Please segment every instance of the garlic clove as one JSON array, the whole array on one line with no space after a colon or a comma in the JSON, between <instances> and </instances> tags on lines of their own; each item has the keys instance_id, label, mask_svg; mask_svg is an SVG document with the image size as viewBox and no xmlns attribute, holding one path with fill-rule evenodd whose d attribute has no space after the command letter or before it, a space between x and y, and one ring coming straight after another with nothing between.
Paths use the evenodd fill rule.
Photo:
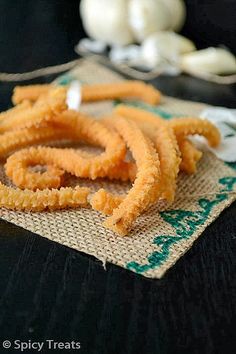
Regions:
<instances>
[{"instance_id":1,"label":"garlic clove","mask_svg":"<svg viewBox=\"0 0 236 354\"><path fill-rule=\"evenodd\" d=\"M134 42L134 39L129 25L127 19L128 4L126 0L82 0L80 6L81 20L82 18L83 25L88 35L94 39L99 40L108 44L113 45L127 45Z\"/></svg>"},{"instance_id":2,"label":"garlic clove","mask_svg":"<svg viewBox=\"0 0 236 354\"><path fill-rule=\"evenodd\" d=\"M183 0L163 0L165 4L165 5L168 9L171 16L171 26L169 29L176 32L180 31L183 26L185 22L186 16L186 8L185 4Z\"/></svg>"},{"instance_id":3,"label":"garlic clove","mask_svg":"<svg viewBox=\"0 0 236 354\"><path fill-rule=\"evenodd\" d=\"M162 32L158 32L151 35L145 39L141 46L141 56L143 60L149 68L154 68L161 64L162 60L167 61L177 65L178 66L180 56L185 53L188 53L196 50L194 43L185 37L170 31L164 31Z\"/></svg>"},{"instance_id":4,"label":"garlic clove","mask_svg":"<svg viewBox=\"0 0 236 354\"><path fill-rule=\"evenodd\" d=\"M171 19L170 14L163 0L129 0L128 7L128 20L134 36L137 41L141 43L146 37L155 32L160 31L167 29L171 26Z\"/></svg>"},{"instance_id":5,"label":"garlic clove","mask_svg":"<svg viewBox=\"0 0 236 354\"><path fill-rule=\"evenodd\" d=\"M183 55L181 59L181 67L183 71L190 72L216 74L220 75L221 74L230 74L236 72L236 59L234 55L230 52L222 48L215 48L211 47L206 49L201 50L191 53Z\"/></svg>"}]
</instances>

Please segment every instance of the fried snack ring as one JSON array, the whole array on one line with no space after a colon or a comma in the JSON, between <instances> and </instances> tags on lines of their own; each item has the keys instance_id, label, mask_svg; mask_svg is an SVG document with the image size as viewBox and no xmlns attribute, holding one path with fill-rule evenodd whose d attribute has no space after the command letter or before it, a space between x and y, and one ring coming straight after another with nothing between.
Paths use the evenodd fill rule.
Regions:
<instances>
[{"instance_id":1,"label":"fried snack ring","mask_svg":"<svg viewBox=\"0 0 236 354\"><path fill-rule=\"evenodd\" d=\"M87 188L82 187L68 188L62 188L59 190L55 189L51 190L46 189L42 191L38 191L34 192L29 190L24 190L16 189L8 187L4 185L0 182L0 207L4 207L8 209L13 210L30 211L37 212L45 210L56 210L68 208L85 207L89 204L87 200L90 190Z\"/></svg>"},{"instance_id":2,"label":"fried snack ring","mask_svg":"<svg viewBox=\"0 0 236 354\"><path fill-rule=\"evenodd\" d=\"M116 209L114 209L113 214L105 221L104 225L122 236L125 236L135 220L146 208L154 203L158 198L159 191L160 165L158 156L154 148L151 143L137 126L136 124L118 116L110 120L110 124L113 124L116 129L126 142L132 153L137 165L137 175L132 188L124 199Z\"/></svg>"},{"instance_id":3,"label":"fried snack ring","mask_svg":"<svg viewBox=\"0 0 236 354\"><path fill-rule=\"evenodd\" d=\"M189 135L195 135L195 134L204 136L208 141L208 142L211 147L215 147L219 145L221 140L221 138L219 130L210 122L199 118L184 117L182 118L174 118L169 121L170 126L172 127L177 137L185 137Z\"/></svg>"},{"instance_id":4,"label":"fried snack ring","mask_svg":"<svg viewBox=\"0 0 236 354\"><path fill-rule=\"evenodd\" d=\"M82 85L82 102L92 102L106 100L111 100L127 98L138 98L147 103L154 105L159 103L161 96L160 92L151 85L146 84L140 81L126 81L115 83L106 83L86 85ZM28 86L18 86L14 89L13 100L14 104L17 104L21 102L26 99L32 101L36 101L40 96L48 93L54 85L30 85Z\"/></svg>"},{"instance_id":5,"label":"fried snack ring","mask_svg":"<svg viewBox=\"0 0 236 354\"><path fill-rule=\"evenodd\" d=\"M32 190L42 190L46 188L59 188L62 184L62 180L64 173L64 171L56 167L48 165L46 171L42 173L38 172L33 172L27 168L30 167L39 165L43 165L41 154L37 154L35 148L31 148L26 150L21 150L12 155L7 159L7 163L5 165L5 170L6 174L12 181L16 186L22 189L26 188Z\"/></svg>"},{"instance_id":6,"label":"fried snack ring","mask_svg":"<svg viewBox=\"0 0 236 354\"><path fill-rule=\"evenodd\" d=\"M57 87L49 91L48 95L45 96L43 101L39 99L38 105L36 101L35 106L33 106L24 110L23 109L13 115L8 117L8 119L1 121L0 126L0 134L10 130L15 129L23 128L38 125L45 121L50 121L52 116L59 113L63 111L67 108L65 101L66 101L66 92L65 88L61 87Z\"/></svg>"},{"instance_id":7,"label":"fried snack ring","mask_svg":"<svg viewBox=\"0 0 236 354\"><path fill-rule=\"evenodd\" d=\"M124 195L114 195L110 193L103 189L101 189L93 195L90 200L90 204L94 210L99 211L106 215L112 215L114 209L118 207L124 201L125 197Z\"/></svg>"},{"instance_id":8,"label":"fried snack ring","mask_svg":"<svg viewBox=\"0 0 236 354\"><path fill-rule=\"evenodd\" d=\"M122 116L135 122L140 128L153 142L157 151L160 160L161 172L161 178L160 187L162 191L162 197L171 202L174 200L175 193L176 187L176 181L179 170L180 160L180 154L177 143L176 138L172 130L168 125L162 118L155 115L146 111L135 108L122 105L120 105L115 109L115 113L116 113Z\"/></svg>"},{"instance_id":9,"label":"fried snack ring","mask_svg":"<svg viewBox=\"0 0 236 354\"><path fill-rule=\"evenodd\" d=\"M26 128L17 130L10 131L0 135L0 158L4 157L8 154L20 148L24 148L33 144L40 144L46 142L50 142L54 140L58 140L67 138L72 138L71 132L64 129L53 126L48 125L48 126Z\"/></svg>"},{"instance_id":10,"label":"fried snack ring","mask_svg":"<svg viewBox=\"0 0 236 354\"><path fill-rule=\"evenodd\" d=\"M47 155L49 147L45 150L32 148L25 150L21 150L10 156L5 165L5 171L7 175L18 188L26 188L32 190L48 188L59 188L63 181L63 175L65 171L59 168L53 166L49 163L45 164L46 159L45 151ZM111 180L134 181L136 174L136 165L133 163L129 163L121 161L119 164L110 169L105 177ZM28 170L28 167L39 165L46 165L47 167L47 172L41 173L33 172ZM77 154L83 157L89 157L82 151L76 151ZM60 154L64 154L62 150ZM49 160L51 162L50 157Z\"/></svg>"},{"instance_id":11,"label":"fried snack ring","mask_svg":"<svg viewBox=\"0 0 236 354\"><path fill-rule=\"evenodd\" d=\"M194 146L192 142L185 138L179 137L178 140L178 145L179 145L182 157L182 160L180 165L180 169L188 174L194 174L196 171L197 167L197 163L201 158L203 154Z\"/></svg>"},{"instance_id":12,"label":"fried snack ring","mask_svg":"<svg viewBox=\"0 0 236 354\"><path fill-rule=\"evenodd\" d=\"M105 148L105 151L99 155L92 156L92 158L85 158L76 151L72 149L51 149L52 155L49 150L48 159L52 161L53 164L78 177L81 177L95 179L99 177L105 177L109 174L109 170L111 170L124 159L126 152L126 148L124 142L116 132L110 130L102 123L83 114L68 110L59 115L55 116L53 121L50 122L58 127L69 127L73 132L73 133L78 139L93 145Z\"/></svg>"},{"instance_id":13,"label":"fried snack ring","mask_svg":"<svg viewBox=\"0 0 236 354\"><path fill-rule=\"evenodd\" d=\"M28 170L28 166L37 164L56 167L61 170L68 172L78 177L82 177L94 179L98 177L107 177L113 179L117 170L118 165L121 164L126 152L126 148L124 143L117 133L109 130L101 123L95 120L89 118L74 111L67 111L59 116L55 117L54 124L57 123L57 128L62 127L70 130L73 139L82 140L105 148L105 152L99 155L93 155L89 158L82 153L73 149L64 149L44 147L32 148L19 151L12 155L7 161L5 166L8 177L11 178L15 185L21 187L26 187L29 189L43 188L46 186L51 187L59 184L60 171L58 170L56 183L50 173L40 174L33 174ZM122 172L115 178L129 179L134 173L134 167L123 162L122 167L127 166L127 170Z\"/></svg>"}]
</instances>

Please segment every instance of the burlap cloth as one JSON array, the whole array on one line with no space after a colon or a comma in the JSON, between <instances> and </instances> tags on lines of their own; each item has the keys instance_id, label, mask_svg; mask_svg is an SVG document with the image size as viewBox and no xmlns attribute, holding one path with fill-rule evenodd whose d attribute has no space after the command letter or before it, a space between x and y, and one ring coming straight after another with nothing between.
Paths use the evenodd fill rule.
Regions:
<instances>
[{"instance_id":1,"label":"burlap cloth","mask_svg":"<svg viewBox=\"0 0 236 354\"><path fill-rule=\"evenodd\" d=\"M162 211L164 206L159 204L138 218L129 236L123 238L116 235L102 226L104 218L101 214L90 209L67 210L55 212L32 213L28 212L16 212L0 209L1 218L49 239L94 256L101 261L104 265L109 262L151 278L161 278L164 274L191 246L209 224L228 206L236 199L236 172L209 153L205 153L203 159L199 164L197 174L189 177L183 174L179 175L176 199L173 205L169 205L167 210ZM83 82L113 82L121 80L121 76L97 64L83 60L76 69L60 78L61 83L76 77ZM207 105L184 101L164 96L161 105L157 108L157 112L163 111L171 114L196 115ZM128 185L103 181L93 182L78 181L84 185L91 185L94 190L103 187L115 192L121 193L129 189ZM114 103L96 103L98 104L83 105L82 110L88 113L97 115L106 113L110 111ZM6 181L3 170L1 169L1 180Z\"/></svg>"}]
</instances>

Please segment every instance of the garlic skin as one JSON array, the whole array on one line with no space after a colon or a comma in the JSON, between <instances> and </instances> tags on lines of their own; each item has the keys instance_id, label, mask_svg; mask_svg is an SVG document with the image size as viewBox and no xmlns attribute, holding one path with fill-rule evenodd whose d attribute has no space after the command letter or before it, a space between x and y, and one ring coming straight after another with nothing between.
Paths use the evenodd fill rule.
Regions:
<instances>
[{"instance_id":1,"label":"garlic skin","mask_svg":"<svg viewBox=\"0 0 236 354\"><path fill-rule=\"evenodd\" d=\"M141 46L141 56L144 63L151 69L156 67L166 60L171 63L178 65L180 57L183 54L191 52L196 50L194 43L185 37L170 31L164 31L162 32L158 32L151 35L145 39Z\"/></svg>"},{"instance_id":2,"label":"garlic skin","mask_svg":"<svg viewBox=\"0 0 236 354\"><path fill-rule=\"evenodd\" d=\"M115 47L111 48L109 55L110 60L115 63L121 64L122 63L126 63L132 65L136 64L136 65L140 64L140 46L136 45L133 45L135 44L124 47Z\"/></svg>"},{"instance_id":3,"label":"garlic skin","mask_svg":"<svg viewBox=\"0 0 236 354\"><path fill-rule=\"evenodd\" d=\"M127 0L82 0L80 6L80 10L82 22L85 29L89 36L94 39L99 40L108 44L121 46L130 44L134 42L134 38L128 22L127 16L128 8L128 4Z\"/></svg>"},{"instance_id":4,"label":"garlic skin","mask_svg":"<svg viewBox=\"0 0 236 354\"><path fill-rule=\"evenodd\" d=\"M228 51L222 48L215 48L211 47L209 48L197 51L196 52L183 55L181 59L181 68L183 71L190 72L213 74L225 74L236 73L236 59L234 55Z\"/></svg>"},{"instance_id":5,"label":"garlic skin","mask_svg":"<svg viewBox=\"0 0 236 354\"><path fill-rule=\"evenodd\" d=\"M99 54L104 52L105 51L107 46L106 45L104 42L97 40L93 40L89 38L84 38L79 41L79 43L75 46L75 50L79 55L79 51L93 53Z\"/></svg>"},{"instance_id":6,"label":"garlic skin","mask_svg":"<svg viewBox=\"0 0 236 354\"><path fill-rule=\"evenodd\" d=\"M167 29L171 26L171 17L169 12L163 0L128 0L128 20L134 36L137 42L141 43L146 37L155 32L160 31Z\"/></svg>"}]
</instances>

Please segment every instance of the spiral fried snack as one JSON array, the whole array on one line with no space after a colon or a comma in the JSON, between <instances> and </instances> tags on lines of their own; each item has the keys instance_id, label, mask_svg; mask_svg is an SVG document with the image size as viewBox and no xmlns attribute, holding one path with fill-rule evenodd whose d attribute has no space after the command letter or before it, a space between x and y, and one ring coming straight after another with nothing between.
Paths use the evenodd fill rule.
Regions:
<instances>
[{"instance_id":1,"label":"spiral fried snack","mask_svg":"<svg viewBox=\"0 0 236 354\"><path fill-rule=\"evenodd\" d=\"M56 210L68 208L85 207L88 205L87 199L90 191L88 188L81 187L71 188L70 187L64 188L59 189L61 190L53 189L54 190L45 189L42 191L38 190L35 192L28 190L24 190L16 189L5 186L0 182L0 207L4 207L11 210L19 210L32 211L37 212L45 210Z\"/></svg>"},{"instance_id":2,"label":"spiral fried snack","mask_svg":"<svg viewBox=\"0 0 236 354\"><path fill-rule=\"evenodd\" d=\"M42 160L42 151L39 149L31 148L26 150L21 150L10 156L7 160L5 167L5 171L7 176L12 179L12 182L17 186L23 189L26 188L31 190L35 190L39 189L42 190L46 188L59 188L62 183L62 179L64 171L54 166L48 165L46 171L42 173L38 172L33 172L27 168L30 167L40 165L44 165L44 157Z\"/></svg>"},{"instance_id":3,"label":"spiral fried snack","mask_svg":"<svg viewBox=\"0 0 236 354\"><path fill-rule=\"evenodd\" d=\"M98 121L89 118L74 111L64 111L61 115L55 116L51 123L57 124L57 129L61 128L68 129L74 139L82 140L91 144L98 145L105 148L105 152L99 155L85 156L78 151L71 149L64 149L44 147L32 148L17 152L8 159L5 166L7 176L12 179L14 184L22 188L34 189L51 188L60 185L60 179L62 175L61 169L78 177L95 179L99 177L106 177L126 180L134 177L134 166L122 161L126 153L126 148L123 141L116 132L108 130L103 124ZM50 174L50 169L43 174L33 172L28 170L28 167L38 164L45 166L54 166L55 178ZM118 173L119 167L126 167Z\"/></svg>"},{"instance_id":4,"label":"spiral fried snack","mask_svg":"<svg viewBox=\"0 0 236 354\"><path fill-rule=\"evenodd\" d=\"M48 126L33 127L21 129L17 130L9 131L1 135L0 136L0 158L3 158L10 153L18 149L33 145L34 144L38 144L50 142L54 140L58 140L68 138L72 139L73 137L70 131L65 129L47 125Z\"/></svg>"},{"instance_id":5,"label":"spiral fried snack","mask_svg":"<svg viewBox=\"0 0 236 354\"><path fill-rule=\"evenodd\" d=\"M61 87L56 87L49 91L47 95L45 96L43 100L40 100L37 102L31 107L24 109L22 109L10 116L6 119L2 120L0 124L0 134L10 130L15 129L15 127L19 128L23 128L27 127L34 126L43 122L50 120L52 116L59 113L63 111L67 108L65 103L66 99L66 92L65 88Z\"/></svg>"},{"instance_id":6,"label":"spiral fried snack","mask_svg":"<svg viewBox=\"0 0 236 354\"><path fill-rule=\"evenodd\" d=\"M120 105L115 109L115 113L120 115L135 122L139 127L153 142L158 153L160 161L161 171L161 178L160 187L162 191L162 197L171 202L174 200L175 193L176 187L176 181L179 170L179 166L180 162L179 152L175 136L172 130L165 121L161 118L143 110L131 107Z\"/></svg>"},{"instance_id":7,"label":"spiral fried snack","mask_svg":"<svg viewBox=\"0 0 236 354\"><path fill-rule=\"evenodd\" d=\"M195 135L195 134L204 136L208 141L209 145L212 147L216 147L220 144L221 138L219 130L210 122L206 120L199 119L199 118L184 117L182 118L174 118L170 120L169 124L173 129L177 137L185 137L191 135Z\"/></svg>"},{"instance_id":8,"label":"spiral fried snack","mask_svg":"<svg viewBox=\"0 0 236 354\"><path fill-rule=\"evenodd\" d=\"M126 152L126 148L124 142L116 132L110 130L100 122L85 115L72 111L66 111L61 114L54 117L54 121L50 121L60 127L70 127L74 134L78 139L90 144L104 148L106 149L102 154L93 156L92 158L83 158L78 152L71 149L49 149L49 155L45 150L45 159L48 155L48 161L52 161L53 164L78 177L81 177L95 179L99 177L106 177L110 170L111 170L124 159Z\"/></svg>"},{"instance_id":9,"label":"spiral fried snack","mask_svg":"<svg viewBox=\"0 0 236 354\"><path fill-rule=\"evenodd\" d=\"M109 83L108 84L104 84L82 85L82 102L92 102L106 100L111 100L127 98L138 98L142 100L147 103L154 105L159 103L161 96L160 92L151 85L146 84L140 81L127 81L129 80L113 84ZM18 86L14 89L14 93L12 98L13 104L18 104L24 100L35 101L42 95L46 94L52 89L53 85L30 85L28 86Z\"/></svg>"},{"instance_id":10,"label":"spiral fried snack","mask_svg":"<svg viewBox=\"0 0 236 354\"><path fill-rule=\"evenodd\" d=\"M132 188L124 199L116 209L114 209L113 214L105 221L104 225L114 231L123 236L127 234L134 221L144 210L158 199L159 189L160 169L160 165L158 156L150 141L145 136L135 123L126 120L126 119L119 117L115 117L111 122L126 142L131 151L137 166L137 175Z\"/></svg>"},{"instance_id":11,"label":"spiral fried snack","mask_svg":"<svg viewBox=\"0 0 236 354\"><path fill-rule=\"evenodd\" d=\"M187 137L196 134L204 135L212 147L217 146L220 141L220 133L211 123L195 118L178 118L167 121L151 113L135 108L120 105L115 110L115 115L98 121L78 112L67 110L66 102L67 88L51 85L33 85L14 89L13 101L17 106L0 115L0 151L0 158L20 148L29 148L18 151L8 157L5 166L6 174L18 188L16 189L5 186L0 182L0 207L18 210L39 211L60 209L70 207L87 206L89 201L92 208L109 216L103 224L122 236L126 235L136 219L140 214L159 199L164 197L167 201L173 201L175 193L177 176L180 168L190 174L196 172L196 165L202 154L198 151ZM86 85L82 86L82 101L87 102L123 98L137 97L148 103L155 104L160 101L160 93L151 86L137 81L127 81L116 84ZM94 179L102 177L134 182L127 195L114 195L102 189L91 196L89 188L62 188L64 172L67 172L78 177ZM32 145L46 143L60 140L69 140L82 142L101 147L105 151L99 154L86 152L81 149L47 147L45 146L32 147ZM126 153L126 144L132 153L134 161ZM41 173L30 167L41 166Z\"/></svg>"}]
</instances>

